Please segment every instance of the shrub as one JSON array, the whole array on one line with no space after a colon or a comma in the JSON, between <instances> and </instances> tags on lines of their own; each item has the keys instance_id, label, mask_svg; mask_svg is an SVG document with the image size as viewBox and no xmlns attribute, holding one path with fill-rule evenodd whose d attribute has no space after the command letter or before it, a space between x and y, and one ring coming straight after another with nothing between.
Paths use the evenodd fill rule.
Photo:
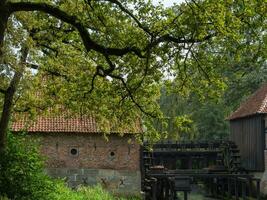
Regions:
<instances>
[{"instance_id":1,"label":"shrub","mask_svg":"<svg viewBox=\"0 0 267 200\"><path fill-rule=\"evenodd\" d=\"M0 196L0 200L10 200L5 196Z\"/></svg>"},{"instance_id":2,"label":"shrub","mask_svg":"<svg viewBox=\"0 0 267 200\"><path fill-rule=\"evenodd\" d=\"M99 185L92 187L82 187L80 188L76 191L72 190L64 185L62 182L57 182L56 187L56 189L53 195L52 199L57 200L64 200L68 199L75 200L141 200L137 198L130 198L116 197L114 196L110 193L105 190Z\"/></svg>"},{"instance_id":3,"label":"shrub","mask_svg":"<svg viewBox=\"0 0 267 200\"><path fill-rule=\"evenodd\" d=\"M15 136L8 132L8 145L4 153L0 158L0 194L6 196L11 199L28 200L34 200L39 199L44 200L49 199L49 195L53 190L53 182L48 176L44 174L43 169L44 163L42 159L39 154L39 150L36 144L33 140L26 136Z\"/></svg>"},{"instance_id":4,"label":"shrub","mask_svg":"<svg viewBox=\"0 0 267 200\"><path fill-rule=\"evenodd\" d=\"M51 200L69 200L67 199L74 200L84 200L83 195L67 187L62 180L54 180L55 184L55 189L53 193L51 193Z\"/></svg>"},{"instance_id":5,"label":"shrub","mask_svg":"<svg viewBox=\"0 0 267 200\"><path fill-rule=\"evenodd\" d=\"M103 189L100 185L98 185L94 187L83 187L79 189L79 193L83 194L84 198L84 200L113 200L118 199L113 196L108 192ZM123 200L122 197L121 200Z\"/></svg>"}]
</instances>

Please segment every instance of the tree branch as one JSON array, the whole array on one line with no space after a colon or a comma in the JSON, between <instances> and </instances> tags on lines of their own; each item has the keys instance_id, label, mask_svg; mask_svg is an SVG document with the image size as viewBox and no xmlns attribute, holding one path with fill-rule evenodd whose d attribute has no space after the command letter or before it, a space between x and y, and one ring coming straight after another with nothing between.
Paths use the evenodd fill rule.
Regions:
<instances>
[{"instance_id":1,"label":"tree branch","mask_svg":"<svg viewBox=\"0 0 267 200\"><path fill-rule=\"evenodd\" d=\"M93 40L92 40L88 31L87 32L87 27L84 26L76 16L69 15L68 13L52 5L47 4L45 3L23 2L8 2L9 10L11 13L19 11L40 11L48 14L55 17L60 20L69 24L75 27L78 31L85 47L88 52L92 50L93 50L100 53L104 55L108 55L121 56L125 55L129 53L133 53L139 57L141 58L143 57L142 52L141 50L135 47L115 48L104 47L104 46L97 43Z\"/></svg>"},{"instance_id":2,"label":"tree branch","mask_svg":"<svg viewBox=\"0 0 267 200\"><path fill-rule=\"evenodd\" d=\"M147 34L152 35L148 28L149 27L146 27L143 25L142 24L131 12L127 9L117 0L104 0L112 3L113 3L119 7L122 11L128 15L135 21L139 28L140 28L147 33Z\"/></svg>"},{"instance_id":3,"label":"tree branch","mask_svg":"<svg viewBox=\"0 0 267 200\"><path fill-rule=\"evenodd\" d=\"M103 77L109 76L113 78L121 81L129 96L132 102L138 107L141 112L151 117L156 118L156 116L155 116L151 113L146 112L143 108L135 99L131 91L128 87L126 83L122 77L121 76L112 74L112 73L115 69L115 66L109 58L110 57L106 56L106 60L109 66L109 68L108 69L104 69L102 66L98 66L97 69L96 75ZM92 88L91 89L92 91Z\"/></svg>"},{"instance_id":4,"label":"tree branch","mask_svg":"<svg viewBox=\"0 0 267 200\"><path fill-rule=\"evenodd\" d=\"M110 74L110 77L114 78L121 81L127 92L132 102L138 107L141 112L153 118L156 118L156 116L151 113L148 112L144 110L142 106L137 102L133 96L132 92L131 91L128 87L126 83L122 77L116 75Z\"/></svg>"},{"instance_id":5,"label":"tree branch","mask_svg":"<svg viewBox=\"0 0 267 200\"><path fill-rule=\"evenodd\" d=\"M211 81L208 73L205 71L197 57L192 51L191 53L192 57L194 58L197 63L197 66L200 73L201 71L210 83L211 83Z\"/></svg>"},{"instance_id":6,"label":"tree branch","mask_svg":"<svg viewBox=\"0 0 267 200\"><path fill-rule=\"evenodd\" d=\"M91 81L91 87L89 91L84 92L83 97L85 98L87 94L91 94L93 91L95 87L94 83L96 78L99 74L98 72L98 68L97 66L97 70L94 74Z\"/></svg>"},{"instance_id":7,"label":"tree branch","mask_svg":"<svg viewBox=\"0 0 267 200\"><path fill-rule=\"evenodd\" d=\"M59 72L55 70L47 69L43 69L44 72L48 73L48 74L53 76L60 77L64 78L66 81L71 82L71 80L67 75L63 74L62 74ZM26 63L26 67L33 69L38 70L40 66L36 64L31 63L27 63L26 61L25 65Z\"/></svg>"},{"instance_id":8,"label":"tree branch","mask_svg":"<svg viewBox=\"0 0 267 200\"><path fill-rule=\"evenodd\" d=\"M168 34L166 34L162 36L155 40L146 47L146 49L149 49L159 44L159 43L166 42L172 42L178 44L194 43L198 43L203 42L210 39L216 35L214 34L210 34L206 36L201 39L196 39L192 38L188 39L176 37L174 37Z\"/></svg>"},{"instance_id":9,"label":"tree branch","mask_svg":"<svg viewBox=\"0 0 267 200\"><path fill-rule=\"evenodd\" d=\"M0 88L0 93L5 94L8 92L5 90Z\"/></svg>"},{"instance_id":10,"label":"tree branch","mask_svg":"<svg viewBox=\"0 0 267 200\"><path fill-rule=\"evenodd\" d=\"M44 69L43 68L44 71L48 73L48 74L53 76L60 77L64 78L66 81L71 82L73 81L67 76L68 75L62 74L61 73L54 70Z\"/></svg>"},{"instance_id":11,"label":"tree branch","mask_svg":"<svg viewBox=\"0 0 267 200\"><path fill-rule=\"evenodd\" d=\"M177 38L172 36L168 34L162 36L158 38L151 43L147 45L147 47L143 50L133 46L121 48L114 48L106 47L92 40L86 26L75 16L70 15L66 12L54 6L45 3L23 2L9 2L9 8L10 12L25 11L40 11L48 14L57 18L58 19L71 25L77 29L79 33L85 47L88 52L93 50L102 54L110 56L112 55L117 56L123 56L127 54L132 53L136 55L141 58L146 58L143 52L154 47L160 43L165 42L171 42L179 44L180 43L195 43L202 42L208 40L216 34L210 34L205 37L201 39L193 39ZM138 21L133 15L131 16L129 11L125 8L116 0L107 0L114 3L115 3L122 9L132 17L137 23ZM139 27L142 29L147 29L139 22Z\"/></svg>"}]
</instances>

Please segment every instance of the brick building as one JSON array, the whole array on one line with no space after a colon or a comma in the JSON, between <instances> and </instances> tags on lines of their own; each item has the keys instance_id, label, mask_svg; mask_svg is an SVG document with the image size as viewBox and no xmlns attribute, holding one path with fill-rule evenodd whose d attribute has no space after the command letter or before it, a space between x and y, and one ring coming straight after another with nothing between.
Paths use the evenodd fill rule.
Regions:
<instances>
[{"instance_id":1,"label":"brick building","mask_svg":"<svg viewBox=\"0 0 267 200\"><path fill-rule=\"evenodd\" d=\"M261 179L261 191L267 195L267 136L266 138L267 128L267 84L265 83L240 106L228 119L230 120L230 139L234 141L237 144L240 151L242 165L249 171Z\"/></svg>"},{"instance_id":2,"label":"brick building","mask_svg":"<svg viewBox=\"0 0 267 200\"><path fill-rule=\"evenodd\" d=\"M66 178L70 187L75 187L81 184L86 185L91 185L100 184L104 187L116 193L133 194L139 194L141 185L140 170L140 145L135 141L134 133L128 132L121 136L114 131L108 135L108 140L104 138L104 134L98 131L97 124L93 117L67 117L63 115L54 117L44 116L38 116L35 120L31 122L24 117L17 120L12 124L13 133L27 130L28 134L39 139L41 146L41 153L47 158L46 165L46 170L48 174L54 177Z\"/></svg>"}]
</instances>

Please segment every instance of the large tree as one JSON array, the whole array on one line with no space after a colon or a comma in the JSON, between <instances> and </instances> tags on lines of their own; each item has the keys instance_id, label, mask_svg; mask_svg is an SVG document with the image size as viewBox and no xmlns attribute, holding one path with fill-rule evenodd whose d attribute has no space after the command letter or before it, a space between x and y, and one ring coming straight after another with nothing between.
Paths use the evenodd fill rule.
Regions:
<instances>
[{"instance_id":1,"label":"large tree","mask_svg":"<svg viewBox=\"0 0 267 200\"><path fill-rule=\"evenodd\" d=\"M156 99L159 93L157 85L163 79L169 76L178 80L176 90L183 91L186 86L204 89L222 87L216 66L209 65L205 59L205 52L200 49L211 48L219 43L230 45L232 41L238 42L239 36L244 34L241 28L246 20L260 16L264 22L266 8L263 1L230 1L194 0L169 8L154 5L149 1L137 0L121 1L117 0L45 1L16 1L0 0L0 56L1 74L4 83L0 90L3 95L3 108L0 123L0 150L4 149L6 142L6 134L16 95L21 97L21 104L28 110L28 105L32 103L29 92L25 92L25 88L35 86L28 83L34 80L38 80L36 84L45 85L46 93L51 96L46 102L54 101L74 109L80 108L86 113L90 112L101 117L104 124L107 119L115 122L122 121L121 127L144 115L148 120L152 117L160 117ZM38 74L33 77L23 77L29 67L39 70ZM21 79L27 86L20 86Z\"/></svg>"},{"instance_id":2,"label":"large tree","mask_svg":"<svg viewBox=\"0 0 267 200\"><path fill-rule=\"evenodd\" d=\"M166 92L165 85L160 102L161 109L168 119L170 126L166 129L170 134L168 135L177 137L179 131L176 126L177 120L181 120L187 122L187 126L191 128L191 136L195 132L196 139L211 139L228 137L229 132L228 127L228 123L226 119L240 104L244 100L264 82L266 82L266 74L267 66L266 60L267 56L266 45L266 14L254 14L251 11L247 12L240 12L244 9L250 10L250 7L241 9L240 4L237 3L235 8L239 15L244 16L248 15L252 17L243 17L238 32L243 34L237 34L235 38L228 38L228 41L223 43L219 40L210 40L214 44L204 43L199 46L198 51L194 52L198 59L192 60L194 67L204 62L206 68L210 69L209 75L214 74L213 79L220 80L222 84L214 85L222 87L217 89L211 84L212 91L206 91L201 88L201 84L196 80L201 75L201 71L192 75L192 68L181 62L180 67L186 71L169 83L169 87L181 87L181 79L187 74L186 81L193 86L198 85L194 90L188 91L189 93L185 95L174 94ZM267 8L258 6L258 13L262 10ZM205 80L203 81L209 83Z\"/></svg>"}]
</instances>

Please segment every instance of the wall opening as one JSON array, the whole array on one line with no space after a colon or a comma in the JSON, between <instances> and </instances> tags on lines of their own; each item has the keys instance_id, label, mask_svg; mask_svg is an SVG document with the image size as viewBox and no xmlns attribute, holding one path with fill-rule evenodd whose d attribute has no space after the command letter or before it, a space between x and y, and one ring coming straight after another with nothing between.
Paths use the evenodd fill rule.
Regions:
<instances>
[{"instance_id":1,"label":"wall opening","mask_svg":"<svg viewBox=\"0 0 267 200\"><path fill-rule=\"evenodd\" d=\"M77 147L71 147L69 151L70 155L73 156L78 156L79 155L79 151Z\"/></svg>"},{"instance_id":2,"label":"wall opening","mask_svg":"<svg viewBox=\"0 0 267 200\"><path fill-rule=\"evenodd\" d=\"M110 153L111 158L112 157L116 156L115 155L115 154L112 150Z\"/></svg>"}]
</instances>

